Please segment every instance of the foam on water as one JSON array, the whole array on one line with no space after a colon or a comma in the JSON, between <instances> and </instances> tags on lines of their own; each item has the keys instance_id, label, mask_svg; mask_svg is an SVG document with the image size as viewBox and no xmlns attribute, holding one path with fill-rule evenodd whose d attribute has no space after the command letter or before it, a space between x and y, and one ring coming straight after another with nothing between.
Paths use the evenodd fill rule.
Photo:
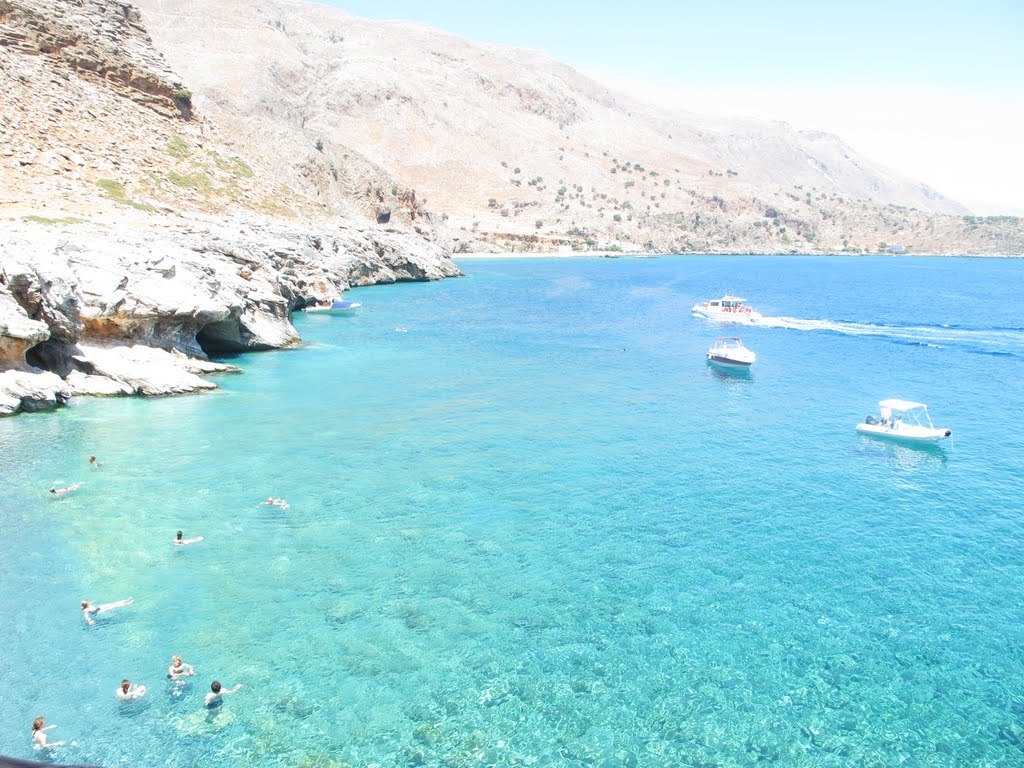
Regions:
<instances>
[{"instance_id":1,"label":"foam on water","mask_svg":"<svg viewBox=\"0 0 1024 768\"><path fill-rule=\"evenodd\" d=\"M466 279L359 290L360 316L297 318L306 349L236 358L246 374L221 378L218 394L156 400L77 400L65 411L0 421L5 557L1 559L0 753L32 758L30 723L37 714L60 726L50 737L78 742L54 757L84 764L190 766L477 766L1018 765L1024 762L1024 615L1024 519L1018 498L1024 471L1021 359L970 353L1015 330L1021 264L978 260L746 258L469 262ZM773 314L848 318L839 328L889 328L889 333L790 333L787 327L748 327L740 333L759 361L746 377L707 367L703 354L717 327L691 317L688 307L731 286ZM920 399L958 435L955 447L918 449L859 436L853 426L884 397ZM78 600L112 601L132 595L136 602L84 627ZM163 674L175 652L198 669L184 689L166 685ZM211 680L246 686L213 713L202 708ZM137 707L117 703L113 692L124 676L151 689ZM83 483L78 492L53 500L45 492L53 478ZM178 528L205 541L182 549L170 544ZM922 292L883 289L906 272ZM258 504L270 495L288 499L288 510ZM896 335L935 346L891 344Z\"/></svg>"},{"instance_id":2,"label":"foam on water","mask_svg":"<svg viewBox=\"0 0 1024 768\"><path fill-rule=\"evenodd\" d=\"M918 325L893 325L846 321L804 319L792 317L765 317L758 321L758 326L805 331L821 331L856 336L877 336L900 343L909 343L938 348L951 345L961 346L970 350L993 354L1024 356L1024 329L1014 328L965 328L944 324L926 326Z\"/></svg>"}]
</instances>

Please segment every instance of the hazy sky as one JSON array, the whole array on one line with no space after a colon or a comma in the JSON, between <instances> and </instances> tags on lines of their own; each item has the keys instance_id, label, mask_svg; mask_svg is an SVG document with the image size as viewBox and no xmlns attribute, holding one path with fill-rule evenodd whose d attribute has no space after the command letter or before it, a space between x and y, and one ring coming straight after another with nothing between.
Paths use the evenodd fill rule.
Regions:
<instances>
[{"instance_id":1,"label":"hazy sky","mask_svg":"<svg viewBox=\"0 0 1024 768\"><path fill-rule=\"evenodd\" d=\"M866 155L984 213L1024 212L1024 0L930 0L862 0L840 4L823 0L696 2L685 0L635 0L625 3L573 0L520 0L504 2L325 0L360 17L416 20L472 40L538 49L601 80L691 111L784 119L796 127L831 130Z\"/></svg>"}]
</instances>

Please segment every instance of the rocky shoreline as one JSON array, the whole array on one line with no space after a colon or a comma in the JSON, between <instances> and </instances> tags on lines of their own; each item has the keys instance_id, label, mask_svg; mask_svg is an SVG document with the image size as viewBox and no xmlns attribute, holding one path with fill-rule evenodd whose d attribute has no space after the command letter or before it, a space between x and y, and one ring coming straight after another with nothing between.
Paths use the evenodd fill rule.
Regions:
<instances>
[{"instance_id":1,"label":"rocky shoreline","mask_svg":"<svg viewBox=\"0 0 1024 768\"><path fill-rule=\"evenodd\" d=\"M445 248L404 232L348 225L303 228L272 220L250 217L211 222L195 221L148 227L89 224L46 225L27 222L0 222L0 415L57 408L75 395L169 395L217 388L201 376L238 369L208 361L209 354L288 348L302 341L290 322L293 310L335 297L350 286L439 279L461 275Z\"/></svg>"}]
</instances>

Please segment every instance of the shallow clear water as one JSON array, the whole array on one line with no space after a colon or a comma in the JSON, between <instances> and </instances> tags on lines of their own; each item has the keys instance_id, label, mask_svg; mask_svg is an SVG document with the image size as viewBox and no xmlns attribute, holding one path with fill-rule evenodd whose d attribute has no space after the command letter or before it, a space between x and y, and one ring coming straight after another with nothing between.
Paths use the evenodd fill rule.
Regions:
<instances>
[{"instance_id":1,"label":"shallow clear water","mask_svg":"<svg viewBox=\"0 0 1024 768\"><path fill-rule=\"evenodd\" d=\"M30 723L37 714L60 726L49 737L74 741L51 759L108 766L367 766L426 765L677 766L1024 765L1024 556L1022 399L1024 370L1023 264L1012 260L674 257L650 260L466 261L466 279L352 291L364 305L358 317L298 317L306 349L238 358L245 375L223 377L217 394L156 400L78 400L67 410L0 421L4 555L0 565L0 753L32 758ZM942 450L914 449L859 436L853 428L885 396L923 400L956 441ZM758 328L715 326L690 316L690 305L730 289L773 318ZM703 355L711 338L733 332L760 356L749 378L709 369ZM129 596L137 601L86 627L77 606L84 596L103 603ZM199 672L180 696L170 693L163 675L177 652ZM201 700L213 679L246 686L210 715ZM143 702L125 707L113 697L122 676L150 687ZM77 494L50 499L50 482L83 482ZM184 549L169 545L176 529L206 540ZM289 510L257 505L268 495L286 497Z\"/></svg>"}]
</instances>

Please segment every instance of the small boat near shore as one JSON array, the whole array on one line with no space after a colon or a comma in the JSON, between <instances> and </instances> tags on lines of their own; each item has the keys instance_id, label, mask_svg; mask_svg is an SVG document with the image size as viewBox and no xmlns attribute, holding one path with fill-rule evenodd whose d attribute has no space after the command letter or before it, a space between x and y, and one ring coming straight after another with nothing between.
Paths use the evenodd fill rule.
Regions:
<instances>
[{"instance_id":1,"label":"small boat near shore","mask_svg":"<svg viewBox=\"0 0 1024 768\"><path fill-rule=\"evenodd\" d=\"M712 364L736 368L748 369L756 360L756 354L744 346L741 340L735 337L718 337L707 351L707 361Z\"/></svg>"},{"instance_id":2,"label":"small boat near shore","mask_svg":"<svg viewBox=\"0 0 1024 768\"><path fill-rule=\"evenodd\" d=\"M888 399L879 402L880 418L869 414L864 422L856 425L856 429L864 434L914 443L935 443L952 435L952 429L934 427L925 404L897 399Z\"/></svg>"},{"instance_id":3,"label":"small boat near shore","mask_svg":"<svg viewBox=\"0 0 1024 768\"><path fill-rule=\"evenodd\" d=\"M727 294L720 299L711 300L693 305L691 310L693 314L707 319L730 322L753 323L762 319L763 315L744 304L747 299Z\"/></svg>"},{"instance_id":4,"label":"small boat near shore","mask_svg":"<svg viewBox=\"0 0 1024 768\"><path fill-rule=\"evenodd\" d=\"M307 306L302 308L300 311L317 313L348 314L354 314L356 310L362 306L361 303L342 300L339 299L328 304Z\"/></svg>"}]
</instances>

